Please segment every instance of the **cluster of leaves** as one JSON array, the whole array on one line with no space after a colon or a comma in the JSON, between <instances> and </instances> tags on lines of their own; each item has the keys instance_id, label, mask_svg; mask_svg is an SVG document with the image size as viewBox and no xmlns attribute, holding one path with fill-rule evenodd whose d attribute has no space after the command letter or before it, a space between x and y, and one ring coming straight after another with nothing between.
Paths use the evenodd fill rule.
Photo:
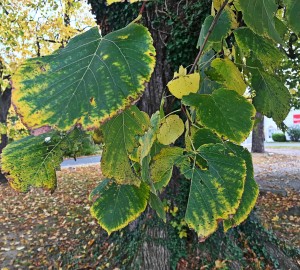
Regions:
<instances>
[{"instance_id":1,"label":"cluster of leaves","mask_svg":"<svg viewBox=\"0 0 300 270\"><path fill-rule=\"evenodd\" d=\"M193 73L194 65L189 73L182 67L174 74L174 78L168 85L169 90L181 103L181 114L175 111L165 116L163 102L160 110L150 116L132 105L142 94L145 82L149 81L155 65L155 52L148 29L134 21L124 28L102 37L96 27L70 40L67 46L46 57L27 60L19 69L13 79L14 86L13 101L26 125L31 129L47 126L67 132L50 147L46 144L55 137L52 133L24 139L10 145L4 151L2 157L3 170L9 174L10 182L17 190L26 191L30 185L54 190L56 186L55 169L61 161L65 140L76 141L76 136L72 138L74 126L87 130L100 128L101 140L104 146L101 167L105 178L91 194L91 198L97 197L91 209L92 214L109 234L124 227L139 216L148 205L156 211L159 217L166 221L166 216L160 195L171 180L174 165L190 184L184 220L203 240L218 228L218 223L221 219L226 230L243 222L254 206L258 193L258 187L254 180L251 154L239 144L247 138L253 126L255 109L281 123L289 112L290 94L283 82L277 79L275 70L285 56L278 48L277 44L282 42L276 16L278 5L272 0L263 1L257 0L250 7L248 0L221 1L215 0L212 7L212 15L206 18L201 30L198 45L200 49L197 73ZM290 1L286 1L286 5L289 27L299 27L294 19L297 14L291 11ZM184 138L184 145L176 146L178 138ZM247 99L249 86L253 104Z\"/></svg>"}]
</instances>

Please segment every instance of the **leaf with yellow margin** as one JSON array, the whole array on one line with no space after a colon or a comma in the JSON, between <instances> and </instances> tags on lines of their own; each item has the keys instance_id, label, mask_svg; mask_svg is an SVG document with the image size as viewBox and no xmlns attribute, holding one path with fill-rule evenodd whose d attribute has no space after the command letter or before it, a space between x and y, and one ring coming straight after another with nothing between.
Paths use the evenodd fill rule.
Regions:
<instances>
[{"instance_id":1,"label":"leaf with yellow margin","mask_svg":"<svg viewBox=\"0 0 300 270\"><path fill-rule=\"evenodd\" d=\"M232 61L228 59L224 59L216 58L211 63L211 69L209 69L206 73L207 76L212 80L224 86L224 88L230 89L235 91L241 95L245 93L247 87L243 79L243 77L241 73L236 66Z\"/></svg>"},{"instance_id":2,"label":"leaf with yellow margin","mask_svg":"<svg viewBox=\"0 0 300 270\"><path fill-rule=\"evenodd\" d=\"M131 222L135 220L146 208L149 196L149 187L143 181L139 187L128 185L118 185L115 183L107 184L97 195L99 196L90 209L92 216L96 218L101 227L106 230L108 234L121 229L125 227Z\"/></svg>"},{"instance_id":3,"label":"leaf with yellow margin","mask_svg":"<svg viewBox=\"0 0 300 270\"><path fill-rule=\"evenodd\" d=\"M244 190L239 206L235 214L231 217L223 222L225 232L226 231L233 226L237 226L246 220L246 219L255 205L259 192L258 184L256 182L254 178L252 159L251 153L244 147L227 142L225 144L227 148L231 151L237 156L245 160L246 164L246 177L245 181Z\"/></svg>"},{"instance_id":4,"label":"leaf with yellow margin","mask_svg":"<svg viewBox=\"0 0 300 270\"><path fill-rule=\"evenodd\" d=\"M231 215L235 213L243 193L244 185L246 174L246 168L245 161L241 158L233 155L221 144L207 144L200 147L197 154L206 161L208 165L208 170L201 170L195 166L184 175L191 180L191 184L187 207L185 216L185 220L190 228L193 228L201 238L205 238L217 230L219 220L227 219Z\"/></svg>"},{"instance_id":5,"label":"leaf with yellow margin","mask_svg":"<svg viewBox=\"0 0 300 270\"><path fill-rule=\"evenodd\" d=\"M27 192L32 187L44 188L53 191L55 190L57 184L56 179L56 171L63 159L65 151L69 151L73 147L77 148L81 146L81 141L86 138L86 134L79 129L75 129L68 134L63 136L58 132L52 132L33 137L35 136L30 136L11 143L3 150L1 157L1 170L6 174L11 186L18 191Z\"/></svg>"},{"instance_id":6,"label":"leaf with yellow margin","mask_svg":"<svg viewBox=\"0 0 300 270\"><path fill-rule=\"evenodd\" d=\"M12 79L15 90L13 92L13 102L27 127L32 129L47 125L55 127L61 130L68 130L75 125L81 125L83 129L94 129L100 126L100 122L104 122L129 106L141 96L145 87L145 83L149 81L155 64L155 51L150 33L144 26L132 22L126 27L102 37L97 26L71 39L66 47L55 52L51 55L39 58L30 59L21 65Z\"/></svg>"},{"instance_id":7,"label":"leaf with yellow margin","mask_svg":"<svg viewBox=\"0 0 300 270\"><path fill-rule=\"evenodd\" d=\"M135 105L131 107L104 124L101 128L104 139L104 146L101 161L101 165L102 173L108 178L114 179L119 184L134 184L139 185L141 180L132 169L132 160L130 160L129 155L134 155L134 151L139 145L139 136L142 136L148 128L150 123L149 116L145 113L140 111Z\"/></svg>"},{"instance_id":8,"label":"leaf with yellow margin","mask_svg":"<svg viewBox=\"0 0 300 270\"><path fill-rule=\"evenodd\" d=\"M162 120L161 125L158 131L157 135L157 139L160 143L164 145L168 145L175 142L183 133L184 131L184 124L180 117L177 115L171 115L166 118Z\"/></svg>"},{"instance_id":9,"label":"leaf with yellow margin","mask_svg":"<svg viewBox=\"0 0 300 270\"><path fill-rule=\"evenodd\" d=\"M199 89L200 78L200 74L198 73L188 74L187 76L186 71L186 69L181 66L178 73L176 71L174 74L174 79L167 84L168 88L172 95L173 95L177 98L180 99L185 95L187 95L191 93L196 93Z\"/></svg>"}]
</instances>

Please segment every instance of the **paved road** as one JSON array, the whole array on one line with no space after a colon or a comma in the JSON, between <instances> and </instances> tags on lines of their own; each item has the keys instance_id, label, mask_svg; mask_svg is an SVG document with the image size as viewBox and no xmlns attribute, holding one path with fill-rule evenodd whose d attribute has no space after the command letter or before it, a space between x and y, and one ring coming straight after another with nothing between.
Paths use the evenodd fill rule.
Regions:
<instances>
[{"instance_id":1,"label":"paved road","mask_svg":"<svg viewBox=\"0 0 300 270\"><path fill-rule=\"evenodd\" d=\"M80 157L76 159L76 161L73 159L67 159L62 162L61 165L62 168L72 167L81 166L87 166L95 164L99 164L100 162L101 157L99 156L90 156L88 157Z\"/></svg>"}]
</instances>

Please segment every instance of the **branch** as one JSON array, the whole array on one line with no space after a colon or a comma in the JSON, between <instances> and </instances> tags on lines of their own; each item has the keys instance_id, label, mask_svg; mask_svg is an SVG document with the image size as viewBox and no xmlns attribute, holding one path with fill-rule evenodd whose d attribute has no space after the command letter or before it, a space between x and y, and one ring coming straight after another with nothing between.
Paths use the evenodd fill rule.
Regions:
<instances>
[{"instance_id":1,"label":"branch","mask_svg":"<svg viewBox=\"0 0 300 270\"><path fill-rule=\"evenodd\" d=\"M204 49L212 32L214 29L220 17L222 12L227 4L228 4L229 0L225 0L220 9L214 18L214 19L210 27L202 45L199 52L197 56L189 73L190 74L194 71L197 64L204 51Z\"/></svg>"}]
</instances>

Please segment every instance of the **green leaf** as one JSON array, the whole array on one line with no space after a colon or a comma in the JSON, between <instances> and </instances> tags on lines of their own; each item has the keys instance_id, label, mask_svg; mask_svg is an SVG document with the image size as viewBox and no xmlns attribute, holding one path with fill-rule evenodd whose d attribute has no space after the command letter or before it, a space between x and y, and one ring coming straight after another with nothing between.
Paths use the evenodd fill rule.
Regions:
<instances>
[{"instance_id":1,"label":"green leaf","mask_svg":"<svg viewBox=\"0 0 300 270\"><path fill-rule=\"evenodd\" d=\"M67 46L46 57L29 59L20 67L13 78L14 89L13 100L24 123L30 128L36 128L45 125L54 126L62 130L67 130L76 124L81 126L85 129L92 129L99 127L100 123L115 115L140 97L144 89L145 82L149 81L155 62L155 52L150 34L146 28L132 22L126 27L101 37L97 26L71 39Z\"/></svg>"},{"instance_id":2,"label":"green leaf","mask_svg":"<svg viewBox=\"0 0 300 270\"><path fill-rule=\"evenodd\" d=\"M189 169L189 162L187 158L183 154L183 149L178 147L165 147L153 158L153 162L151 165L151 178L154 183L156 189L159 190L167 186L171 178L174 165L180 168L182 173L183 172Z\"/></svg>"},{"instance_id":3,"label":"green leaf","mask_svg":"<svg viewBox=\"0 0 300 270\"><path fill-rule=\"evenodd\" d=\"M240 28L236 30L235 29L234 33L236 41L239 47L246 56L250 56L251 51L261 62L266 68L272 67L273 68L277 68L285 57L269 40L260 36L256 34L248 28Z\"/></svg>"},{"instance_id":4,"label":"green leaf","mask_svg":"<svg viewBox=\"0 0 300 270\"><path fill-rule=\"evenodd\" d=\"M129 185L118 185L114 183L106 186L106 188L99 193L99 198L95 201L90 210L93 217L97 219L101 227L106 230L110 234L114 231L120 230L126 226L132 221L136 219L146 208L149 195L149 188L146 184L142 182L139 188L135 186Z\"/></svg>"},{"instance_id":5,"label":"green leaf","mask_svg":"<svg viewBox=\"0 0 300 270\"><path fill-rule=\"evenodd\" d=\"M207 51L213 48L218 52L221 47L223 38L225 38L230 30L231 26L231 21L229 12L225 10L226 11L223 11L218 21L211 34L205 47L205 51ZM197 45L197 47L201 47L204 42L205 38L214 19L214 17L212 16L207 16L202 26L200 34Z\"/></svg>"},{"instance_id":6,"label":"green leaf","mask_svg":"<svg viewBox=\"0 0 300 270\"><path fill-rule=\"evenodd\" d=\"M272 39L278 43L282 43L280 36L276 30L275 26L274 17L278 7L274 0L251 0L253 1L245 0L239 0L240 6L243 12L243 18L248 27L252 29L256 33L262 36L268 37Z\"/></svg>"},{"instance_id":7,"label":"green leaf","mask_svg":"<svg viewBox=\"0 0 300 270\"><path fill-rule=\"evenodd\" d=\"M210 94L215 90L221 88L222 86L214 81L210 80L210 79L205 73L210 67L210 65L213 59L215 59L215 54L213 50L211 50L209 51L203 55L201 57L198 64L200 72L201 79L200 84L200 88L199 93L204 94Z\"/></svg>"},{"instance_id":8,"label":"green leaf","mask_svg":"<svg viewBox=\"0 0 300 270\"><path fill-rule=\"evenodd\" d=\"M300 34L300 26L299 22L300 14L300 1L298 0L284 0L284 4L286 5L286 13L285 11L286 18L290 28L298 35Z\"/></svg>"},{"instance_id":9,"label":"green leaf","mask_svg":"<svg viewBox=\"0 0 300 270\"><path fill-rule=\"evenodd\" d=\"M247 87L244 81L241 73L232 61L228 59L224 59L216 58L211 62L211 66L212 70L211 69L206 72L206 75L208 75L210 79L220 84L225 88L235 91L241 95L243 95Z\"/></svg>"},{"instance_id":10,"label":"green leaf","mask_svg":"<svg viewBox=\"0 0 300 270\"><path fill-rule=\"evenodd\" d=\"M237 226L243 222L248 216L254 207L259 193L259 189L257 184L254 178L254 173L252 161L252 157L248 150L241 146L235 145L231 143L226 143L226 147L232 151L236 156L242 158L246 163L246 178L244 187L244 191L240 202L239 207L233 217L224 221L224 228L226 232L231 226Z\"/></svg>"},{"instance_id":11,"label":"green leaf","mask_svg":"<svg viewBox=\"0 0 300 270\"><path fill-rule=\"evenodd\" d=\"M145 157L149 155L152 147L156 139L156 134L159 128L160 120L160 112L158 111L152 115L150 121L150 126L147 132L141 137L139 141L140 145L140 163L142 166L142 161Z\"/></svg>"},{"instance_id":12,"label":"green leaf","mask_svg":"<svg viewBox=\"0 0 300 270\"><path fill-rule=\"evenodd\" d=\"M32 187L36 187L48 189L53 192L57 186L56 171L63 159L64 149L68 148L69 140L67 137L71 135L63 136L62 137L56 132L51 132L36 137L32 136L27 137L9 144L3 150L1 161L2 168L0 169L7 175L10 185L15 189L22 192L27 192ZM77 140L73 135L72 140Z\"/></svg>"},{"instance_id":13,"label":"green leaf","mask_svg":"<svg viewBox=\"0 0 300 270\"><path fill-rule=\"evenodd\" d=\"M102 126L102 130L105 144L104 147L101 162L101 168L103 173L106 177L115 179L117 183L124 184L135 184L137 185L141 182L139 178L132 169L132 164L129 156L139 145L139 141L138 136L142 136L149 126L149 118L147 114L140 111L136 106L132 106L131 108L116 116Z\"/></svg>"},{"instance_id":14,"label":"green leaf","mask_svg":"<svg viewBox=\"0 0 300 270\"><path fill-rule=\"evenodd\" d=\"M242 195L243 191L246 174L246 166L244 160L229 153L223 145L219 144L213 145L204 145L199 148L199 156L204 159L205 159L208 165L208 170L202 171L196 167L186 176L191 179L191 184L185 219L189 227L194 229L200 237L205 238L216 231L219 220L227 219L231 215L235 213Z\"/></svg>"},{"instance_id":15,"label":"green leaf","mask_svg":"<svg viewBox=\"0 0 300 270\"><path fill-rule=\"evenodd\" d=\"M221 89L214 91L212 95L196 94L191 94L188 96L183 98L183 104L195 107L197 115L198 121L200 124L210 129L221 137L224 137L234 142L241 143L247 138L253 126L253 121L252 119L255 115L255 109L245 98L234 91L225 89Z\"/></svg>"},{"instance_id":16,"label":"green leaf","mask_svg":"<svg viewBox=\"0 0 300 270\"><path fill-rule=\"evenodd\" d=\"M273 119L278 125L286 118L290 110L290 102L291 96L288 90L284 85L284 83L278 80L277 77L271 75L265 72L254 69L252 71L252 86L255 91L256 95L253 99L253 103L256 109L264 115L268 117Z\"/></svg>"},{"instance_id":17,"label":"green leaf","mask_svg":"<svg viewBox=\"0 0 300 270\"><path fill-rule=\"evenodd\" d=\"M108 185L111 180L112 179L104 178L106 179L102 179L100 183L97 187L93 189L89 196L89 200L92 200L93 197L99 194L101 194L102 190Z\"/></svg>"},{"instance_id":18,"label":"green leaf","mask_svg":"<svg viewBox=\"0 0 300 270\"><path fill-rule=\"evenodd\" d=\"M156 211L157 215L165 222L166 222L166 214L164 208L164 206L159 197L151 192L150 191L149 203L151 208Z\"/></svg>"}]
</instances>

